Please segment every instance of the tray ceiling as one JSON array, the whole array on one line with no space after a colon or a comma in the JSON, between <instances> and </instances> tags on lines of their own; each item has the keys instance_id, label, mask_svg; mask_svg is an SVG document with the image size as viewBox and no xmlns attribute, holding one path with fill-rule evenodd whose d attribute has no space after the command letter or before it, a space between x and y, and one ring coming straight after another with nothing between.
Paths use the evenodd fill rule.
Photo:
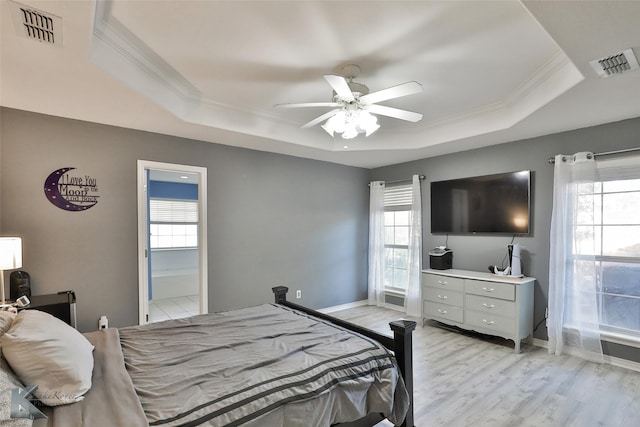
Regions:
<instances>
[{"instance_id":1,"label":"tray ceiling","mask_svg":"<svg viewBox=\"0 0 640 427\"><path fill-rule=\"evenodd\" d=\"M16 2L2 1L2 90L0 97L3 106L226 144L364 167L373 167L640 116L640 71L601 80L588 62L630 48L640 54L640 37L637 32L640 2L396 1L381 2L269 1L37 1L23 0L17 3L58 17L63 28L63 41L58 47L23 37L13 14ZM344 65L357 63L363 71L355 80L375 91L413 80L423 85L423 93L381 103L385 105L423 113L424 119L416 124L379 116L380 130L366 139L363 135L348 141L328 136L319 126L300 130L300 126L328 110L319 108L288 110L272 108L278 103L329 101L333 95L322 74L339 74Z\"/></svg>"}]
</instances>

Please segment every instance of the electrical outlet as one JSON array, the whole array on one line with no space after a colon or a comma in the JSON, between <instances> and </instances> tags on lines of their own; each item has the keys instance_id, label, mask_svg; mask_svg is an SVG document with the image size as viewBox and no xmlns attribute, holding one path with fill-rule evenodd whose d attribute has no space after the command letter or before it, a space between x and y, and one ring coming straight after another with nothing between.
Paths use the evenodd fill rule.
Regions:
<instances>
[{"instance_id":1,"label":"electrical outlet","mask_svg":"<svg viewBox=\"0 0 640 427\"><path fill-rule=\"evenodd\" d=\"M297 290L296 293L296 298L299 299L301 298L301 290Z\"/></svg>"}]
</instances>

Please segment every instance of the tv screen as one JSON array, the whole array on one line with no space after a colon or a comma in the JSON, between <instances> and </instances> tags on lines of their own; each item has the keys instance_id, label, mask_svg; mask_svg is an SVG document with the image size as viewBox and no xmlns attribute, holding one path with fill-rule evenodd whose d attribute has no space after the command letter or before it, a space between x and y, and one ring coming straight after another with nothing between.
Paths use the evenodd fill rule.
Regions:
<instances>
[{"instance_id":1,"label":"tv screen","mask_svg":"<svg viewBox=\"0 0 640 427\"><path fill-rule=\"evenodd\" d=\"M436 234L458 234L493 233L526 235L530 233L530 192L531 170L434 182L431 183L431 233Z\"/></svg>"}]
</instances>

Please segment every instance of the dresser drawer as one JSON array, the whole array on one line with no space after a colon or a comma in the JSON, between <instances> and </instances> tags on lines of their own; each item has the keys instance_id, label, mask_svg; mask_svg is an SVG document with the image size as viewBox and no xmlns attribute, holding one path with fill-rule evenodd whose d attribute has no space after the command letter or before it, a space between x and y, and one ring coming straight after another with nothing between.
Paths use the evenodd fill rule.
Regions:
<instances>
[{"instance_id":1,"label":"dresser drawer","mask_svg":"<svg viewBox=\"0 0 640 427\"><path fill-rule=\"evenodd\" d=\"M494 314L515 319L516 311L516 304L512 301L503 300L481 296L467 294L465 297L465 308L481 312Z\"/></svg>"},{"instance_id":2,"label":"dresser drawer","mask_svg":"<svg viewBox=\"0 0 640 427\"><path fill-rule=\"evenodd\" d=\"M463 292L464 286L464 280L460 278L442 276L438 275L428 274L423 274L424 283L427 286L440 289L447 289L460 292Z\"/></svg>"},{"instance_id":3,"label":"dresser drawer","mask_svg":"<svg viewBox=\"0 0 640 427\"><path fill-rule=\"evenodd\" d=\"M432 318L436 319L440 318L460 323L464 322L463 321L463 316L464 312L462 307L451 306L449 305L427 301L424 301L424 306L423 308L427 318Z\"/></svg>"},{"instance_id":4,"label":"dresser drawer","mask_svg":"<svg viewBox=\"0 0 640 427\"><path fill-rule=\"evenodd\" d=\"M430 301L450 305L462 307L463 305L463 294L460 292L454 291L447 289L439 289L425 286L423 289L423 298Z\"/></svg>"},{"instance_id":5,"label":"dresser drawer","mask_svg":"<svg viewBox=\"0 0 640 427\"><path fill-rule=\"evenodd\" d=\"M515 300L515 285L507 283L494 282L474 280L466 280L465 287L465 293L479 295L513 301Z\"/></svg>"},{"instance_id":6,"label":"dresser drawer","mask_svg":"<svg viewBox=\"0 0 640 427\"><path fill-rule=\"evenodd\" d=\"M465 315L465 327L475 328L476 327L482 328L478 332L483 332L499 334L506 334L513 335L515 332L515 324L514 319L489 313L472 310L465 310L464 317Z\"/></svg>"}]
</instances>

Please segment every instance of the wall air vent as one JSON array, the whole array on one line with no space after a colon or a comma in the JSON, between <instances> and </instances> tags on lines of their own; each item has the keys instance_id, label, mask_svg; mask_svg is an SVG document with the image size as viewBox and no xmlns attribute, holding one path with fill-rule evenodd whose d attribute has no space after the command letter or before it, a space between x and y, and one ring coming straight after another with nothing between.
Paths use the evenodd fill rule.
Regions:
<instances>
[{"instance_id":1,"label":"wall air vent","mask_svg":"<svg viewBox=\"0 0 640 427\"><path fill-rule=\"evenodd\" d=\"M34 40L51 45L58 46L62 46L62 18L9 0L12 10L13 19L18 36Z\"/></svg>"},{"instance_id":2,"label":"wall air vent","mask_svg":"<svg viewBox=\"0 0 640 427\"><path fill-rule=\"evenodd\" d=\"M591 61L590 64L592 67L601 78L604 78L619 74L639 68L639 64L637 58L636 58L632 49L627 49L622 52L604 58Z\"/></svg>"}]
</instances>

